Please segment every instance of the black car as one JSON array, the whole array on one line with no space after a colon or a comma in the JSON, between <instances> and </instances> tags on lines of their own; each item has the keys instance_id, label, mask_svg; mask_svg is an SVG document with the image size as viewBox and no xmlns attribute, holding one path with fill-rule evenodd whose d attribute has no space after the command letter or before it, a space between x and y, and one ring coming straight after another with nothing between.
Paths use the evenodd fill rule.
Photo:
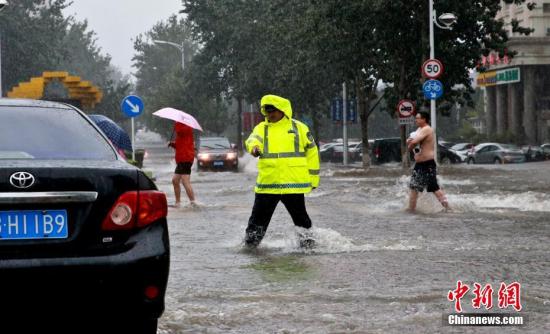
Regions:
<instances>
[{"instance_id":1,"label":"black car","mask_svg":"<svg viewBox=\"0 0 550 334\"><path fill-rule=\"evenodd\" d=\"M238 172L238 155L234 144L233 146L226 137L201 137L197 154L197 170L199 171L208 169L213 170L228 170Z\"/></svg>"},{"instance_id":2,"label":"black car","mask_svg":"<svg viewBox=\"0 0 550 334\"><path fill-rule=\"evenodd\" d=\"M401 162L401 140L398 136L393 138L375 139L372 145L371 154L371 161L375 164L380 164L392 162Z\"/></svg>"},{"instance_id":3,"label":"black car","mask_svg":"<svg viewBox=\"0 0 550 334\"><path fill-rule=\"evenodd\" d=\"M127 333L156 333L157 321L164 309L164 299L169 269L169 242L167 226L167 198L142 171L126 162L92 121L82 112L67 104L30 100L0 99L0 284L2 291L0 306L0 327L4 327L11 318L7 314L27 319L17 326L39 324L42 332L49 332L48 328L68 324L77 317L89 319L82 329L74 329L75 334L91 324L98 324L101 333L119 324ZM46 321L37 322L38 317L47 315Z\"/></svg>"},{"instance_id":4,"label":"black car","mask_svg":"<svg viewBox=\"0 0 550 334\"><path fill-rule=\"evenodd\" d=\"M442 144L438 144L438 159L439 163L444 164L442 165L461 163L462 161L461 157L457 154L451 149L446 146L440 145Z\"/></svg>"}]
</instances>

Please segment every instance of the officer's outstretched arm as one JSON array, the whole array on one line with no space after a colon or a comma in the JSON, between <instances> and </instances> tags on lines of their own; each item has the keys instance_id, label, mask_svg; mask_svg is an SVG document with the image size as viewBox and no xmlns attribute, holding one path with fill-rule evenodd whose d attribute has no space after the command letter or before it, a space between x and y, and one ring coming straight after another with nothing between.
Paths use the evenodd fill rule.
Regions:
<instances>
[{"instance_id":1,"label":"officer's outstretched arm","mask_svg":"<svg viewBox=\"0 0 550 334\"><path fill-rule=\"evenodd\" d=\"M253 131L245 142L247 152L251 153L252 155L252 152L255 147L259 147L261 153L262 152L264 151L263 127L263 122L262 122L255 127Z\"/></svg>"}]
</instances>

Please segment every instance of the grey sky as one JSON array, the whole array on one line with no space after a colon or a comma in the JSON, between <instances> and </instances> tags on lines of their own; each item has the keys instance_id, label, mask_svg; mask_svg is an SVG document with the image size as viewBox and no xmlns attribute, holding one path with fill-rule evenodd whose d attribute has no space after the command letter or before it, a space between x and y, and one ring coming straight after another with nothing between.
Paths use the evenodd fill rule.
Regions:
<instances>
[{"instance_id":1,"label":"grey sky","mask_svg":"<svg viewBox=\"0 0 550 334\"><path fill-rule=\"evenodd\" d=\"M138 34L143 33L151 29L155 23L167 19L171 14L176 14L182 9L181 0L72 0L73 4L64 11L65 15L72 15L81 21L87 18L90 29L97 33L97 45L101 47L103 52L111 55L113 65L117 66L125 74L129 74L134 71L131 60L134 54L133 41Z\"/></svg>"}]
</instances>

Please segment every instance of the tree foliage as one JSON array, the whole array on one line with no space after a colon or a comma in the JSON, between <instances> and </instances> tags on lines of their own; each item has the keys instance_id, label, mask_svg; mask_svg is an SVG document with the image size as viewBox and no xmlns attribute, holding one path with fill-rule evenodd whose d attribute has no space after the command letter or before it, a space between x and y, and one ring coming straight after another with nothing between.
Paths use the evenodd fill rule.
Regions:
<instances>
[{"instance_id":1,"label":"tree foliage","mask_svg":"<svg viewBox=\"0 0 550 334\"><path fill-rule=\"evenodd\" d=\"M394 1L378 0L350 1L326 0L250 0L228 1L182 0L183 11L186 15L194 38L201 47L196 58L198 67L207 66L217 89L227 96L256 101L264 94L273 93L289 97L297 114L309 114L315 122L327 116L330 99L339 94L342 82L347 82L351 96L357 96L362 124L363 140L366 146L368 120L379 83L384 83L388 110L394 116L394 107L400 98L411 98L421 107L428 105L421 92L422 81L420 66L429 56L429 9L427 0ZM445 73L441 79L444 84L445 94L438 111L445 114L454 103L471 104L471 86L470 71L475 68L481 56L493 51L504 54L508 37L503 23L495 18L503 3L499 0L439 0L434 3L437 13L452 12L459 18L452 30L435 29L435 54L445 64ZM528 35L532 30L520 26L518 22L512 22L512 31ZM532 10L533 3L522 0L504 0ZM507 53L513 55L513 49Z\"/></svg>"},{"instance_id":2,"label":"tree foliage","mask_svg":"<svg viewBox=\"0 0 550 334\"><path fill-rule=\"evenodd\" d=\"M92 83L102 89L104 96L102 102L89 112L101 113L117 120L122 120L120 109L120 99L131 90L129 78L121 75L111 64L110 56L103 54L101 49L96 45L95 33L89 29L86 21L82 22L78 21L73 17L65 17L62 11L71 3L65 0L22 0L12 1L0 14L0 27L2 58L2 87L4 93L19 83L41 75L46 71L66 71Z\"/></svg>"},{"instance_id":3,"label":"tree foliage","mask_svg":"<svg viewBox=\"0 0 550 334\"><path fill-rule=\"evenodd\" d=\"M200 65L201 58L195 59L195 54L198 47L190 37L190 28L185 20L172 16L166 21L159 22L149 31L137 37L134 46L137 52L133 59L136 69L137 91L144 99L147 108L144 117L152 129L169 136L173 126L172 122L152 116L153 111L166 107L171 107L191 113L196 117L206 131L219 134L225 129L228 117L227 107L220 95L223 90L218 87L219 83L217 72L218 68L206 62ZM184 45L185 69L182 69L182 53L173 46L164 44L154 44L154 40L166 41Z\"/></svg>"}]
</instances>

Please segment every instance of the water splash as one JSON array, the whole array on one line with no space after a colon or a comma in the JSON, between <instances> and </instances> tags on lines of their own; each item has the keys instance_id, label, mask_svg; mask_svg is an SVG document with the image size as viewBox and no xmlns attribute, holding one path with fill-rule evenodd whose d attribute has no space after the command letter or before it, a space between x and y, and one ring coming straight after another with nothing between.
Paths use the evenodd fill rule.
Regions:
<instances>
[{"instance_id":1,"label":"water splash","mask_svg":"<svg viewBox=\"0 0 550 334\"><path fill-rule=\"evenodd\" d=\"M347 253L354 252L377 251L387 250L406 251L421 249L421 245L411 244L409 240L386 240L370 244L356 244L352 238L344 236L335 230L328 228L321 228L311 227L310 232L312 237L316 242L316 246L311 250L298 248L298 240L295 233L288 231L281 233L273 234L263 240L260 247L276 250L286 253L302 252L306 253L323 254Z\"/></svg>"},{"instance_id":2,"label":"water splash","mask_svg":"<svg viewBox=\"0 0 550 334\"><path fill-rule=\"evenodd\" d=\"M459 194L449 195L449 201L455 206L463 211L468 211L484 209L488 209L504 211L511 210L525 211L542 212L550 212L550 195L544 193L527 191L529 192L525 192L512 194L493 193L475 194Z\"/></svg>"}]
</instances>

